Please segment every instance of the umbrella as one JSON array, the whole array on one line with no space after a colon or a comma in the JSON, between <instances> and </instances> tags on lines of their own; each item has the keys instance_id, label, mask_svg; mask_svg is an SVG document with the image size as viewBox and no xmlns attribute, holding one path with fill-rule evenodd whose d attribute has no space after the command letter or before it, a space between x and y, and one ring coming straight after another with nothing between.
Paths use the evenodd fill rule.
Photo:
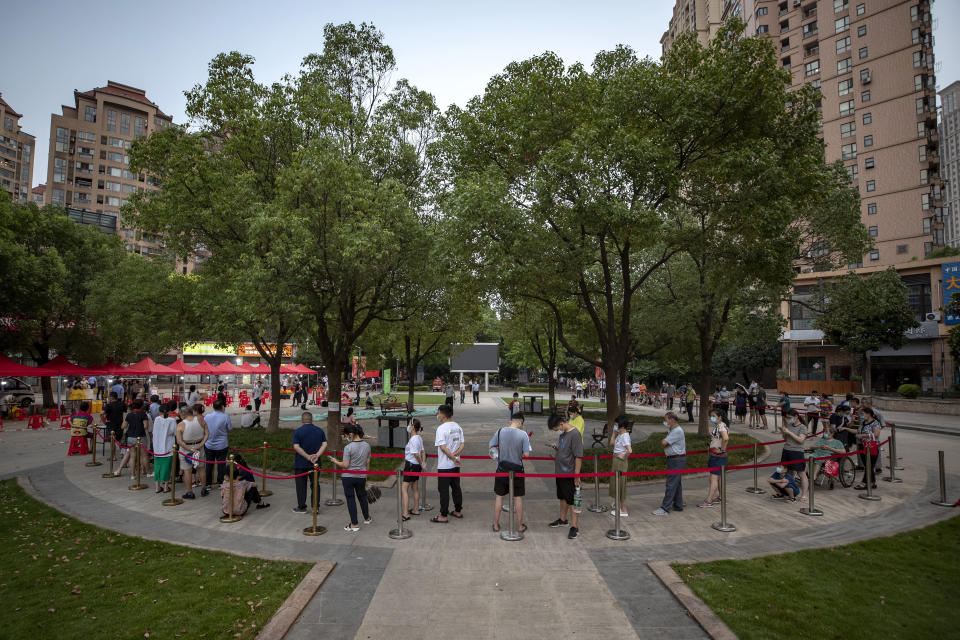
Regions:
<instances>
[{"instance_id":1,"label":"umbrella","mask_svg":"<svg viewBox=\"0 0 960 640\"><path fill-rule=\"evenodd\" d=\"M38 369L38 368L20 364L0 354L0 377L16 377L39 376L49 376L50 374Z\"/></svg>"},{"instance_id":2,"label":"umbrella","mask_svg":"<svg viewBox=\"0 0 960 640\"><path fill-rule=\"evenodd\" d=\"M130 375L176 375L181 372L168 366L158 364L148 357L136 363L125 368L124 373Z\"/></svg>"}]
</instances>

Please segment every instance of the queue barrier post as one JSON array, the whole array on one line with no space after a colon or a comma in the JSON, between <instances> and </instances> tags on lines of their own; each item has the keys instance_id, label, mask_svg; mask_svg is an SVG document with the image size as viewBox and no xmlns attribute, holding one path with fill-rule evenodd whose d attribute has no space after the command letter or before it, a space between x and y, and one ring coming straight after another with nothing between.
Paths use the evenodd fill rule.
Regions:
<instances>
[{"instance_id":1,"label":"queue barrier post","mask_svg":"<svg viewBox=\"0 0 960 640\"><path fill-rule=\"evenodd\" d=\"M343 499L337 498L336 492L337 488L336 477L336 473L331 473L331 497L324 502L325 506L342 506L344 503ZM337 453L335 450L332 455L336 457Z\"/></svg>"},{"instance_id":2,"label":"queue barrier post","mask_svg":"<svg viewBox=\"0 0 960 640\"><path fill-rule=\"evenodd\" d=\"M101 478L111 478L118 477L114 475L114 463L116 456L116 440L111 432L110 439L111 448L110 459L109 472L102 474Z\"/></svg>"},{"instance_id":3,"label":"queue barrier post","mask_svg":"<svg viewBox=\"0 0 960 640\"><path fill-rule=\"evenodd\" d=\"M312 526L303 529L303 534L307 536L319 536L324 534L328 531L325 527L317 525L318 501L319 488L318 484L319 474L319 466L314 462L313 469L312 514Z\"/></svg>"},{"instance_id":4,"label":"queue barrier post","mask_svg":"<svg viewBox=\"0 0 960 640\"><path fill-rule=\"evenodd\" d=\"M800 513L810 516L824 516L823 511L815 507L815 465L812 455L808 460L807 470L808 482L808 507L800 508Z\"/></svg>"},{"instance_id":5,"label":"queue barrier post","mask_svg":"<svg viewBox=\"0 0 960 640\"><path fill-rule=\"evenodd\" d=\"M891 434L889 440L888 455L889 453L889 476L885 477L884 480L891 483L902 483L902 480L896 477L896 470L902 470L902 467L897 467L897 458L895 434L895 425L889 423L891 430Z\"/></svg>"},{"instance_id":6,"label":"queue barrier post","mask_svg":"<svg viewBox=\"0 0 960 640\"><path fill-rule=\"evenodd\" d=\"M95 425L92 434L92 440L91 444L92 456L92 460L84 465L87 467L92 467L101 466L103 462L98 462L96 458L96 427Z\"/></svg>"},{"instance_id":7,"label":"queue barrier post","mask_svg":"<svg viewBox=\"0 0 960 640\"><path fill-rule=\"evenodd\" d=\"M757 466L758 462L758 449L759 443L753 443L753 474L754 486L746 488L746 492L754 494L764 494L765 490L759 487L758 482L758 470Z\"/></svg>"},{"instance_id":8,"label":"queue barrier post","mask_svg":"<svg viewBox=\"0 0 960 640\"><path fill-rule=\"evenodd\" d=\"M135 484L128 486L128 490L136 491L146 489L148 486L141 483L141 439L139 436L136 441L134 455L136 471L135 472Z\"/></svg>"},{"instance_id":9,"label":"queue barrier post","mask_svg":"<svg viewBox=\"0 0 960 640\"><path fill-rule=\"evenodd\" d=\"M712 528L718 531L725 532L731 532L736 531L736 527L727 521L727 505L728 503L726 489L727 484L726 479L727 466L725 463L721 468L721 480L720 484L721 506L721 521L713 524Z\"/></svg>"},{"instance_id":10,"label":"queue barrier post","mask_svg":"<svg viewBox=\"0 0 960 640\"><path fill-rule=\"evenodd\" d=\"M220 518L220 521L226 523L231 523L236 522L242 519L242 514L235 514L234 494L235 472L235 464L234 455L230 454L228 459L229 469L229 489L228 513Z\"/></svg>"},{"instance_id":11,"label":"queue barrier post","mask_svg":"<svg viewBox=\"0 0 960 640\"><path fill-rule=\"evenodd\" d=\"M629 539L630 535L627 531L621 528L621 511L622 507L621 502L622 472L617 470L614 478L615 486L614 521L614 528L607 531L606 535L609 539L621 541ZM595 468L595 473L598 472Z\"/></svg>"},{"instance_id":12,"label":"queue barrier post","mask_svg":"<svg viewBox=\"0 0 960 640\"><path fill-rule=\"evenodd\" d=\"M900 465L899 461L901 458L897 456L896 441L896 425L890 422L889 424L891 428L890 443L893 451L893 455L891 467L897 471L901 471L905 468Z\"/></svg>"},{"instance_id":13,"label":"queue barrier post","mask_svg":"<svg viewBox=\"0 0 960 640\"><path fill-rule=\"evenodd\" d=\"M262 475L261 488L259 492L262 497L273 495L273 491L266 489L267 461L267 452L268 444L265 440L262 445Z\"/></svg>"},{"instance_id":14,"label":"queue barrier post","mask_svg":"<svg viewBox=\"0 0 960 640\"><path fill-rule=\"evenodd\" d=\"M939 483L940 493L939 500L931 500L931 504L946 507L951 507L955 504L947 502L946 491L945 466L944 451L939 449L938 454L939 478Z\"/></svg>"},{"instance_id":15,"label":"queue barrier post","mask_svg":"<svg viewBox=\"0 0 960 640\"><path fill-rule=\"evenodd\" d=\"M162 506L175 506L183 503L184 500L176 497L176 476L176 463L178 459L179 452L179 448L177 444L174 444L171 454L170 477L171 494L170 497L162 502Z\"/></svg>"},{"instance_id":16,"label":"queue barrier post","mask_svg":"<svg viewBox=\"0 0 960 640\"><path fill-rule=\"evenodd\" d=\"M592 505L588 506L588 511L596 513L602 513L607 511L607 507L601 504L599 480L599 454L594 454L594 468L595 500Z\"/></svg>"},{"instance_id":17,"label":"queue barrier post","mask_svg":"<svg viewBox=\"0 0 960 640\"><path fill-rule=\"evenodd\" d=\"M515 471L509 471L508 490L509 501L511 508L509 512L509 530L500 532L501 539L507 541L518 541L524 539L524 534L520 531L516 521L515 496L514 484L515 476Z\"/></svg>"},{"instance_id":18,"label":"queue barrier post","mask_svg":"<svg viewBox=\"0 0 960 640\"><path fill-rule=\"evenodd\" d=\"M402 494L403 490L402 471L398 469L396 473L397 501L397 528L390 531L387 535L392 539L407 539L413 536L411 530L403 528Z\"/></svg>"},{"instance_id":19,"label":"queue barrier post","mask_svg":"<svg viewBox=\"0 0 960 640\"><path fill-rule=\"evenodd\" d=\"M431 504L426 502L426 495L427 489L426 476L422 476L420 479L421 484L420 487L420 503L418 506L418 511L430 511L435 507ZM426 464L423 465L425 471Z\"/></svg>"},{"instance_id":20,"label":"queue barrier post","mask_svg":"<svg viewBox=\"0 0 960 640\"><path fill-rule=\"evenodd\" d=\"M863 445L866 456L865 472L864 477L866 489L866 493L858 495L859 498L870 501L879 501L881 497L873 495L872 488L876 479L873 467L874 463L872 457L870 443L865 441Z\"/></svg>"}]
</instances>

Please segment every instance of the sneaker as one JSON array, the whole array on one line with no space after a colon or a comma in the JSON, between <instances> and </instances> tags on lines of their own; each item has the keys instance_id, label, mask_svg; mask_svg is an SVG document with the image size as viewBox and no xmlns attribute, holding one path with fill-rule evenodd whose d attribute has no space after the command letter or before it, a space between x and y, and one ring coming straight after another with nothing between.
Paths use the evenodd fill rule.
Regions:
<instances>
[{"instance_id":1,"label":"sneaker","mask_svg":"<svg viewBox=\"0 0 960 640\"><path fill-rule=\"evenodd\" d=\"M626 512L621 511L619 515L622 518L628 517L629 514Z\"/></svg>"},{"instance_id":2,"label":"sneaker","mask_svg":"<svg viewBox=\"0 0 960 640\"><path fill-rule=\"evenodd\" d=\"M770 497L771 500L782 500L786 498L786 496L782 494L775 494Z\"/></svg>"},{"instance_id":3,"label":"sneaker","mask_svg":"<svg viewBox=\"0 0 960 640\"><path fill-rule=\"evenodd\" d=\"M682 512L684 509L684 507L680 506L674 506L674 511L677 512Z\"/></svg>"},{"instance_id":4,"label":"sneaker","mask_svg":"<svg viewBox=\"0 0 960 640\"><path fill-rule=\"evenodd\" d=\"M714 503L706 500L705 500L697 505L700 508L714 507Z\"/></svg>"},{"instance_id":5,"label":"sneaker","mask_svg":"<svg viewBox=\"0 0 960 640\"><path fill-rule=\"evenodd\" d=\"M658 508L652 512L651 511L651 515L658 516L664 516L669 514L670 513L662 508Z\"/></svg>"},{"instance_id":6,"label":"sneaker","mask_svg":"<svg viewBox=\"0 0 960 640\"><path fill-rule=\"evenodd\" d=\"M200 494L203 498L209 494L209 488L205 486L200 490Z\"/></svg>"},{"instance_id":7,"label":"sneaker","mask_svg":"<svg viewBox=\"0 0 960 640\"><path fill-rule=\"evenodd\" d=\"M569 525L567 520L559 519L559 518L548 525L552 528L556 528Z\"/></svg>"},{"instance_id":8,"label":"sneaker","mask_svg":"<svg viewBox=\"0 0 960 640\"><path fill-rule=\"evenodd\" d=\"M307 507L294 507L293 509L292 507L292 512L300 514L305 514L308 512L306 508Z\"/></svg>"},{"instance_id":9,"label":"sneaker","mask_svg":"<svg viewBox=\"0 0 960 640\"><path fill-rule=\"evenodd\" d=\"M368 525L372 523L372 518L367 518L363 520L364 525Z\"/></svg>"},{"instance_id":10,"label":"sneaker","mask_svg":"<svg viewBox=\"0 0 960 640\"><path fill-rule=\"evenodd\" d=\"M344 531L351 532L357 532L361 529L360 528L359 526L354 526L351 524L349 524L344 527Z\"/></svg>"},{"instance_id":11,"label":"sneaker","mask_svg":"<svg viewBox=\"0 0 960 640\"><path fill-rule=\"evenodd\" d=\"M182 497L185 499L195 499L195 494L191 491L185 493Z\"/></svg>"},{"instance_id":12,"label":"sneaker","mask_svg":"<svg viewBox=\"0 0 960 640\"><path fill-rule=\"evenodd\" d=\"M576 539L578 536L578 528L576 527L570 527L568 534L568 539Z\"/></svg>"}]
</instances>

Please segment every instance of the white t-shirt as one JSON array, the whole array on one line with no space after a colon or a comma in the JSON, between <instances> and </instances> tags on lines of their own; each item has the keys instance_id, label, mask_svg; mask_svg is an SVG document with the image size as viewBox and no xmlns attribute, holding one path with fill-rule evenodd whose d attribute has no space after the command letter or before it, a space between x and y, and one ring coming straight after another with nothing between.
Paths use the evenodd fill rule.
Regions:
<instances>
[{"instance_id":1,"label":"white t-shirt","mask_svg":"<svg viewBox=\"0 0 960 640\"><path fill-rule=\"evenodd\" d=\"M413 464L421 464L420 458L418 456L424 449L422 435L416 434L411 436L406 445L404 450L405 454L405 460Z\"/></svg>"},{"instance_id":2,"label":"white t-shirt","mask_svg":"<svg viewBox=\"0 0 960 640\"><path fill-rule=\"evenodd\" d=\"M438 448L438 469L451 469L457 467L456 462L448 457L440 448L441 445L445 446L448 451L453 452L457 449L464 440L462 428L455 422L449 421L440 425L437 430L435 440L435 444Z\"/></svg>"},{"instance_id":3,"label":"white t-shirt","mask_svg":"<svg viewBox=\"0 0 960 640\"><path fill-rule=\"evenodd\" d=\"M241 428L247 428L251 426L254 422L254 420L258 413L251 411L246 411L241 414Z\"/></svg>"},{"instance_id":4,"label":"white t-shirt","mask_svg":"<svg viewBox=\"0 0 960 640\"><path fill-rule=\"evenodd\" d=\"M196 404L201 402L199 392L188 392L186 402L191 407Z\"/></svg>"},{"instance_id":5,"label":"white t-shirt","mask_svg":"<svg viewBox=\"0 0 960 640\"><path fill-rule=\"evenodd\" d=\"M819 412L820 406L820 399L812 396L807 396L803 402L804 406L809 413Z\"/></svg>"},{"instance_id":6,"label":"white t-shirt","mask_svg":"<svg viewBox=\"0 0 960 640\"><path fill-rule=\"evenodd\" d=\"M153 450L156 454L163 455L170 453L175 442L175 433L177 425L177 420L171 417L165 418L160 416L154 420L153 425L152 442Z\"/></svg>"},{"instance_id":7,"label":"white t-shirt","mask_svg":"<svg viewBox=\"0 0 960 640\"><path fill-rule=\"evenodd\" d=\"M627 447L632 445L632 441L631 434L625 431L621 431L615 440L613 452L614 455L621 455L627 453Z\"/></svg>"}]
</instances>

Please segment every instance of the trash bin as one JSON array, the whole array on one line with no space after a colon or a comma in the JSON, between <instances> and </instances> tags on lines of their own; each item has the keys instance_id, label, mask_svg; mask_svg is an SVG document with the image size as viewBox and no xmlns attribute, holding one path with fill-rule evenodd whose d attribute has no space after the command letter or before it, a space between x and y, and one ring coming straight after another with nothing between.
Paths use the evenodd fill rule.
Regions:
<instances>
[{"instance_id":1,"label":"trash bin","mask_svg":"<svg viewBox=\"0 0 960 640\"><path fill-rule=\"evenodd\" d=\"M523 409L524 413L537 414L543 414L543 395L525 395L523 398Z\"/></svg>"}]
</instances>

